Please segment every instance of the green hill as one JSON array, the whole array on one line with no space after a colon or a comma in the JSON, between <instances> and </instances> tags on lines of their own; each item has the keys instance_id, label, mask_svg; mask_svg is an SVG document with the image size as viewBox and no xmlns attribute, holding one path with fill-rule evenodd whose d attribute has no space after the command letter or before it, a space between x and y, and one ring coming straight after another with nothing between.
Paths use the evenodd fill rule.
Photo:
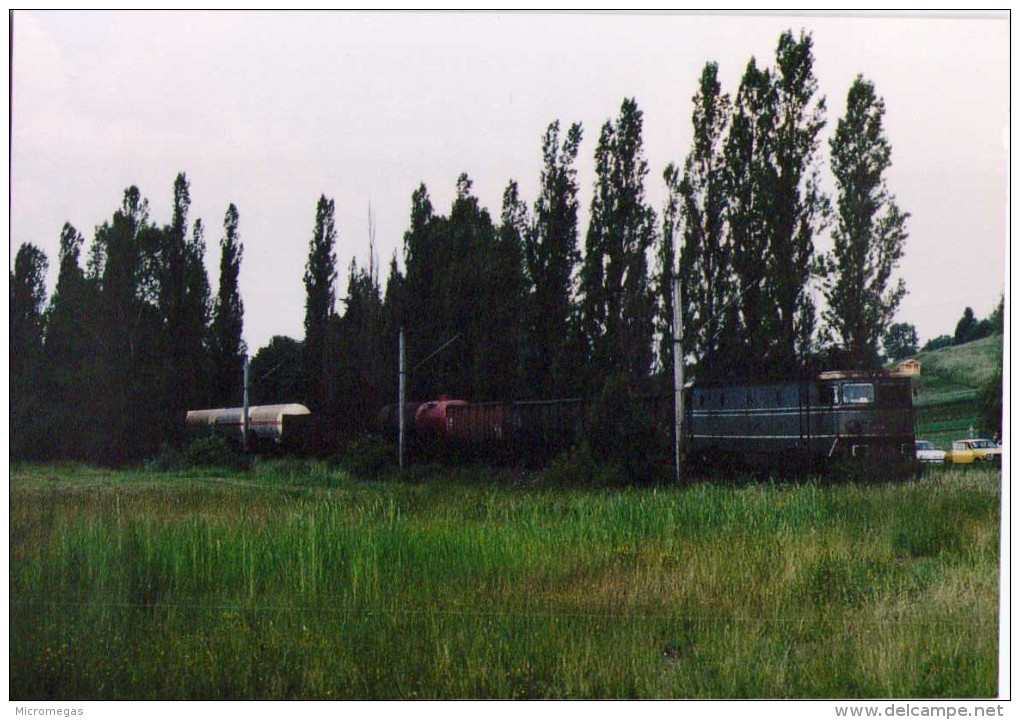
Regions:
<instances>
[{"instance_id":1,"label":"green hill","mask_svg":"<svg viewBox=\"0 0 1020 720\"><path fill-rule=\"evenodd\" d=\"M946 385L956 388L978 388L990 378L1001 361L1003 335L995 335L961 345L948 347L916 355L916 359L922 363L922 378L933 390Z\"/></svg>"},{"instance_id":2,"label":"green hill","mask_svg":"<svg viewBox=\"0 0 1020 720\"><path fill-rule=\"evenodd\" d=\"M991 378L1001 361L1003 335L994 335L977 341L919 354L915 356L922 366L922 373L916 384L917 438L933 441L940 448L947 450L953 440L967 437L971 428L978 432L978 395L980 386Z\"/></svg>"}]
</instances>

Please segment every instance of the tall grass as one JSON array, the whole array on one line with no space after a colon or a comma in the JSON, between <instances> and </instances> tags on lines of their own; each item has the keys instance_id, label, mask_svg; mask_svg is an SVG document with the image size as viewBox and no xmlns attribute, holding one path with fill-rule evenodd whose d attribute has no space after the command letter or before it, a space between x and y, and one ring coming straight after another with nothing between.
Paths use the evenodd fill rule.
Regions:
<instances>
[{"instance_id":1,"label":"tall grass","mask_svg":"<svg viewBox=\"0 0 1020 720\"><path fill-rule=\"evenodd\" d=\"M362 483L320 464L275 463L242 475L115 473L65 467L24 467L11 470L11 698L781 697L984 696L995 694L999 476L991 472L936 471L915 482L888 485L778 484L586 491L518 488L509 476L476 483L432 477L423 482Z\"/></svg>"}]
</instances>

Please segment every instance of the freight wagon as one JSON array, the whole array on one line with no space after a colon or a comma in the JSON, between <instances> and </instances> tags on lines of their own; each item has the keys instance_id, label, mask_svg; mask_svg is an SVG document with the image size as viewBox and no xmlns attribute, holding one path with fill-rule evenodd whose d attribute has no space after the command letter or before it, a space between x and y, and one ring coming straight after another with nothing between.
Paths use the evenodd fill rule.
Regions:
<instances>
[{"instance_id":1,"label":"freight wagon","mask_svg":"<svg viewBox=\"0 0 1020 720\"><path fill-rule=\"evenodd\" d=\"M250 448L261 451L303 451L307 445L309 430L314 419L306 406L295 403L249 407L248 434ZM217 434L240 446L243 440L243 408L220 408L187 411L186 424L188 433L193 436Z\"/></svg>"}]
</instances>

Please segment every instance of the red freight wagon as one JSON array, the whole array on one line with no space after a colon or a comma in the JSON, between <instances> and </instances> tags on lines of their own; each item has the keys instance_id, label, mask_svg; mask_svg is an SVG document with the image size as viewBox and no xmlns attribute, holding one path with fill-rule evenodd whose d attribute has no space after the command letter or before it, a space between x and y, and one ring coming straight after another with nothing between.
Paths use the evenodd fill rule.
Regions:
<instances>
[{"instance_id":1,"label":"red freight wagon","mask_svg":"<svg viewBox=\"0 0 1020 720\"><path fill-rule=\"evenodd\" d=\"M502 444L508 435L504 423L509 415L506 403L486 403L449 407L447 411L448 415L447 437L454 441L467 444Z\"/></svg>"},{"instance_id":2,"label":"red freight wagon","mask_svg":"<svg viewBox=\"0 0 1020 720\"><path fill-rule=\"evenodd\" d=\"M466 401L451 399L443 395L438 401L432 401L421 404L415 415L415 424L418 434L423 437L436 438L445 438L449 431L450 419L448 415L448 409L454 407L461 407L469 405Z\"/></svg>"}]
</instances>

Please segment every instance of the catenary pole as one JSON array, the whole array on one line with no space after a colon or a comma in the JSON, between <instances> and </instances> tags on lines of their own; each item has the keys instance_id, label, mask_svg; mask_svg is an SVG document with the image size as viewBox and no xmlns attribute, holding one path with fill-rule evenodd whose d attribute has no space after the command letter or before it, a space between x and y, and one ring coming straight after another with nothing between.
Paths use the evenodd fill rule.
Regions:
<instances>
[{"instance_id":1,"label":"catenary pole","mask_svg":"<svg viewBox=\"0 0 1020 720\"><path fill-rule=\"evenodd\" d=\"M248 453L249 408L249 359L246 353L243 357L243 406L242 429L243 438L242 441L243 452Z\"/></svg>"},{"instance_id":2,"label":"catenary pole","mask_svg":"<svg viewBox=\"0 0 1020 720\"><path fill-rule=\"evenodd\" d=\"M683 418L684 414L683 401L683 333L681 309L681 280L676 276L673 280L673 342L675 413L675 479L678 485L681 481L681 454L683 431Z\"/></svg>"},{"instance_id":3,"label":"catenary pole","mask_svg":"<svg viewBox=\"0 0 1020 720\"><path fill-rule=\"evenodd\" d=\"M399 469L402 471L404 467L405 418L406 390L406 372L404 328L402 325L399 330L399 391L398 408L399 418L398 422L399 432L398 447L399 445L398 456Z\"/></svg>"}]
</instances>

